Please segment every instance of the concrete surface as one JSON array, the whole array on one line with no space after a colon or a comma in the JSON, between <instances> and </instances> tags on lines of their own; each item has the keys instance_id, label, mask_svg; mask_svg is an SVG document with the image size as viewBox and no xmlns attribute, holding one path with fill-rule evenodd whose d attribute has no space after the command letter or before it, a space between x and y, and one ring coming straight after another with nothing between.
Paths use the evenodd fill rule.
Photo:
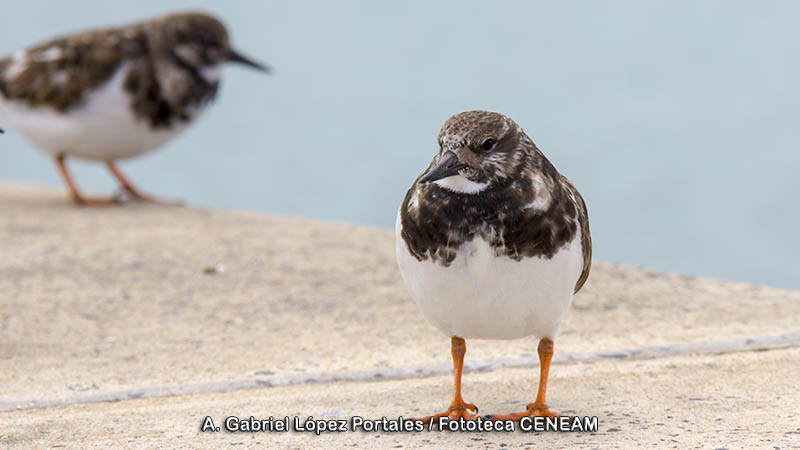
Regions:
<instances>
[{"instance_id":1,"label":"concrete surface","mask_svg":"<svg viewBox=\"0 0 800 450\"><path fill-rule=\"evenodd\" d=\"M71 206L61 191L0 182L0 424L0 447L40 448L177 447L216 448L227 445L403 447L547 447L626 448L636 446L722 448L800 448L800 293L656 272L596 261L587 286L577 297L556 341L557 364L552 368L549 398L552 408L571 415L599 416L599 433L349 433L312 436L295 433L199 433L201 421L208 414L218 423L227 416L405 417L443 410L450 398L449 342L422 319L403 287L394 264L392 231L247 213L133 204L115 208L84 209ZM513 342L468 341L465 395L485 412L516 411L534 398L536 378L536 341L528 339Z\"/></svg>"}]
</instances>

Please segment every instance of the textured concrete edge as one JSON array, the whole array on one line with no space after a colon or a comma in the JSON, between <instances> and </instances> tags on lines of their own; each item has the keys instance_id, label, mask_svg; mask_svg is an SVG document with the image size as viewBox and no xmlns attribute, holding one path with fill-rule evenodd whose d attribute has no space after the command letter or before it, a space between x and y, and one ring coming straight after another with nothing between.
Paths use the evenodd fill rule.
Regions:
<instances>
[{"instance_id":1,"label":"textured concrete edge","mask_svg":"<svg viewBox=\"0 0 800 450\"><path fill-rule=\"evenodd\" d=\"M448 363L433 367L417 367L387 368L363 371L321 373L297 376L270 376L230 381L198 383L125 390L93 395L78 396L48 400L0 400L0 411L8 411L72 405L122 401L134 399L218 393L240 390L308 384L325 384L339 382L367 382L432 377L451 373L451 368ZM773 335L753 336L722 340L681 343L669 345L580 353L557 353L553 363L559 364L574 364L607 360L636 360L691 355L721 354L786 348L800 346L800 331ZM508 368L528 368L538 366L538 357L526 357L472 361L465 364L465 372L485 372Z\"/></svg>"}]
</instances>

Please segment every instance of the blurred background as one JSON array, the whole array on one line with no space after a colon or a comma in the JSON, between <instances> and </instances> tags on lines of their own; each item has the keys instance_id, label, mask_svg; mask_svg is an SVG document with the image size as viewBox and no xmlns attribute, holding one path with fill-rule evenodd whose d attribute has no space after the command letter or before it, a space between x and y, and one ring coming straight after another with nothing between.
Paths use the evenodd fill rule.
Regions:
<instances>
[{"instance_id":1,"label":"blurred background","mask_svg":"<svg viewBox=\"0 0 800 450\"><path fill-rule=\"evenodd\" d=\"M281 214L392 228L399 203L410 183L437 151L435 138L442 123L452 114L469 108L501 111L519 122L552 162L579 187L589 206L595 258L680 273L800 289L799 131L800 117L800 32L796 25L800 3L712 1L641 2L421 1L208 1L140 0L133 2L26 0L5 8L0 16L0 55L56 35L102 25L121 24L180 9L203 9L224 19L239 50L274 67L271 77L236 66L226 67L216 104L180 137L150 155L120 165L143 191L186 200L189 204ZM0 146L0 178L63 187L53 163L9 129ZM71 161L77 182L85 192L111 192L116 186L103 167Z\"/></svg>"}]
</instances>

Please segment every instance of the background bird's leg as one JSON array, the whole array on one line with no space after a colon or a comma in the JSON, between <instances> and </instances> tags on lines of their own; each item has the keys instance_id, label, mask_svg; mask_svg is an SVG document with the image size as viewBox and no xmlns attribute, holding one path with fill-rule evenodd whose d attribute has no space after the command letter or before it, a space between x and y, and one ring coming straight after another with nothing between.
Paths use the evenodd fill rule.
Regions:
<instances>
[{"instance_id":1,"label":"background bird's leg","mask_svg":"<svg viewBox=\"0 0 800 450\"><path fill-rule=\"evenodd\" d=\"M561 415L554 412L549 409L546 404L546 392L550 366L554 350L554 342L548 338L544 338L539 341L538 351L540 366L540 376L537 396L535 401L527 405L527 409L525 412L490 416L492 420L513 420L517 421L524 417L540 416L553 417Z\"/></svg>"},{"instance_id":2,"label":"background bird's leg","mask_svg":"<svg viewBox=\"0 0 800 450\"><path fill-rule=\"evenodd\" d=\"M56 156L56 163L60 173L69 191L72 200L77 204L86 206L91 205L108 205L116 203L115 199L111 197L86 197L81 195L77 189L67 168L65 162L66 157L62 152Z\"/></svg>"},{"instance_id":3,"label":"background bird's leg","mask_svg":"<svg viewBox=\"0 0 800 450\"><path fill-rule=\"evenodd\" d=\"M131 195L136 200L160 204L163 205L169 205L178 206L182 204L180 201L166 200L159 199L152 196L141 193L135 188L115 165L114 161L106 161L107 167L112 174L120 183L123 189Z\"/></svg>"},{"instance_id":4,"label":"background bird's leg","mask_svg":"<svg viewBox=\"0 0 800 450\"><path fill-rule=\"evenodd\" d=\"M128 180L116 166L114 162L110 160L106 162L107 167L112 174L120 183L123 189L129 193L132 197L138 200L152 202L159 202L152 197L143 194L138 191Z\"/></svg>"},{"instance_id":5,"label":"background bird's leg","mask_svg":"<svg viewBox=\"0 0 800 450\"><path fill-rule=\"evenodd\" d=\"M453 361L454 385L454 394L452 402L447 411L420 419L425 423L445 417L454 420L462 417L468 420L473 420L478 417L474 414L467 412L467 410L473 411L477 414L479 409L473 404L464 402L461 392L461 383L466 346L463 338L453 336L451 339L451 353Z\"/></svg>"}]
</instances>

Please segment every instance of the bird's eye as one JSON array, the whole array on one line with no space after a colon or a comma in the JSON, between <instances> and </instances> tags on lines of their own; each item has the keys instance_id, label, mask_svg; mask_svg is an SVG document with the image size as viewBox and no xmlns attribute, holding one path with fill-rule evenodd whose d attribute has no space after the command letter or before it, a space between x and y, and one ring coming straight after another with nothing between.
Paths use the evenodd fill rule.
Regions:
<instances>
[{"instance_id":1,"label":"bird's eye","mask_svg":"<svg viewBox=\"0 0 800 450\"><path fill-rule=\"evenodd\" d=\"M495 146L497 141L491 138L490 138L485 140L481 146L482 150L486 151L487 152L491 151Z\"/></svg>"}]
</instances>

